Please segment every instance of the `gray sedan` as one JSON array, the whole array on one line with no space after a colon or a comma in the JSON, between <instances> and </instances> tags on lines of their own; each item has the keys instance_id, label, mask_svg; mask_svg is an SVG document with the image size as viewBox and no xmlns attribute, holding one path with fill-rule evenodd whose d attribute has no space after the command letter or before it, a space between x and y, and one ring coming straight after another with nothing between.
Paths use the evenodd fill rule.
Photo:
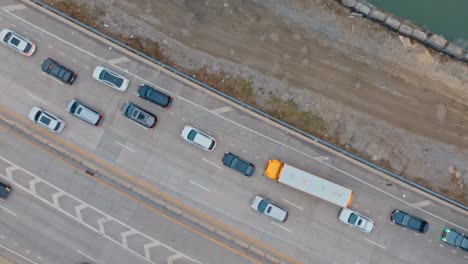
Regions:
<instances>
[{"instance_id":1,"label":"gray sedan","mask_svg":"<svg viewBox=\"0 0 468 264\"><path fill-rule=\"evenodd\" d=\"M157 121L157 117L153 114L152 114L140 107L130 102L126 102L122 108L121 112L124 116L133 121L148 128L152 128L156 125Z\"/></svg>"}]
</instances>

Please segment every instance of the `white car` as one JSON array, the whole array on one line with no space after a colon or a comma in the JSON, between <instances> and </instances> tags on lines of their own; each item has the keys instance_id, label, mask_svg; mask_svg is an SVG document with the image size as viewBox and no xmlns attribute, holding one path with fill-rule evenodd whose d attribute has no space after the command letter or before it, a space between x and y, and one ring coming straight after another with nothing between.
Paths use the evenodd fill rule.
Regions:
<instances>
[{"instance_id":1,"label":"white car","mask_svg":"<svg viewBox=\"0 0 468 264\"><path fill-rule=\"evenodd\" d=\"M61 132L64 128L65 126L65 122L56 116L40 108L35 106L31 110L28 116L30 120L31 120L36 123L46 127L51 131L57 133Z\"/></svg>"},{"instance_id":2,"label":"white car","mask_svg":"<svg viewBox=\"0 0 468 264\"><path fill-rule=\"evenodd\" d=\"M257 195L257 196L253 197L251 201L251 208L258 212L262 214L264 214L276 220L281 222L285 222L286 221L288 216L288 212L284 209L263 197Z\"/></svg>"},{"instance_id":3,"label":"white car","mask_svg":"<svg viewBox=\"0 0 468 264\"><path fill-rule=\"evenodd\" d=\"M343 222L347 224L364 232L369 233L371 232L374 226L374 222L370 219L358 213L346 208L342 208L339 214L339 219Z\"/></svg>"},{"instance_id":4,"label":"white car","mask_svg":"<svg viewBox=\"0 0 468 264\"><path fill-rule=\"evenodd\" d=\"M35 52L36 46L26 38L9 29L4 29L0 31L0 40L7 46L26 56L31 56Z\"/></svg>"},{"instance_id":5,"label":"white car","mask_svg":"<svg viewBox=\"0 0 468 264\"><path fill-rule=\"evenodd\" d=\"M93 74L93 78L117 90L124 92L127 90L129 84L129 80L126 78L108 69L101 66L98 66L94 69Z\"/></svg>"},{"instance_id":6,"label":"white car","mask_svg":"<svg viewBox=\"0 0 468 264\"><path fill-rule=\"evenodd\" d=\"M207 151L211 151L215 148L216 142L213 137L212 137L205 133L191 126L187 125L186 125L181 132L181 137L188 142Z\"/></svg>"}]
</instances>

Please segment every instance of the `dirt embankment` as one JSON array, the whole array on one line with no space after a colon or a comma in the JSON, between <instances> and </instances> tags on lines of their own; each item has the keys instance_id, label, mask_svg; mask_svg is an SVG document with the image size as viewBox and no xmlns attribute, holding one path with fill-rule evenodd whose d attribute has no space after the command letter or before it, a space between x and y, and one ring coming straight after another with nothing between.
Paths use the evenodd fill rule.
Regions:
<instances>
[{"instance_id":1,"label":"dirt embankment","mask_svg":"<svg viewBox=\"0 0 468 264\"><path fill-rule=\"evenodd\" d=\"M140 0L131 1L93 0L88 1L76 0L71 1L47 0L49 4L82 21L165 63L185 72L222 91L259 108L299 128L342 147L371 161L468 205L468 187L464 183L468 178L465 169L468 165L468 126L465 119L468 114L468 70L466 66L431 51L376 24L352 15L335 0L287 0L199 1L162 1Z\"/></svg>"}]
</instances>

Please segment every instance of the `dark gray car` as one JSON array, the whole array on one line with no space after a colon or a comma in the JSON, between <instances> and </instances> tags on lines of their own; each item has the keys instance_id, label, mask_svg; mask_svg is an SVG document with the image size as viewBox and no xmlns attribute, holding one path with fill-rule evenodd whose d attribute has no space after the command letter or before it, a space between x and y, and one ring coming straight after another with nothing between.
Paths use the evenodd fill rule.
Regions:
<instances>
[{"instance_id":1,"label":"dark gray car","mask_svg":"<svg viewBox=\"0 0 468 264\"><path fill-rule=\"evenodd\" d=\"M399 210L394 210L391 215L391 221L394 223L407 228L415 230L422 233L426 233L428 231L429 225L426 221L422 219L409 214Z\"/></svg>"},{"instance_id":2,"label":"dark gray car","mask_svg":"<svg viewBox=\"0 0 468 264\"><path fill-rule=\"evenodd\" d=\"M156 125L157 121L157 116L152 114L140 107L130 102L126 102L123 106L121 112L124 116L135 122L148 128L152 128Z\"/></svg>"},{"instance_id":3,"label":"dark gray car","mask_svg":"<svg viewBox=\"0 0 468 264\"><path fill-rule=\"evenodd\" d=\"M255 166L251 163L242 159L238 156L229 152L228 152L223 156L223 160L222 160L224 165L240 172L246 176L252 176L255 171Z\"/></svg>"},{"instance_id":4,"label":"dark gray car","mask_svg":"<svg viewBox=\"0 0 468 264\"><path fill-rule=\"evenodd\" d=\"M139 96L161 107L165 109L167 109L171 106L173 99L172 97L160 91L155 89L152 87L145 84L141 84L138 90L138 96Z\"/></svg>"}]
</instances>

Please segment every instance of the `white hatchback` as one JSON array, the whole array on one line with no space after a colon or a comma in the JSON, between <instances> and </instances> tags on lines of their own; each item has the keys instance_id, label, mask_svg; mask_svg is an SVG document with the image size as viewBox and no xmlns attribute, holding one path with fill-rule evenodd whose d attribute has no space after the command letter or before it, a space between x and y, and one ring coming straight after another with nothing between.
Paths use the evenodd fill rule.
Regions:
<instances>
[{"instance_id":1,"label":"white hatchback","mask_svg":"<svg viewBox=\"0 0 468 264\"><path fill-rule=\"evenodd\" d=\"M31 120L36 123L48 128L51 131L57 133L61 132L64 128L65 126L65 122L56 116L40 108L35 106L31 110L28 116L30 120Z\"/></svg>"},{"instance_id":2,"label":"white hatchback","mask_svg":"<svg viewBox=\"0 0 468 264\"><path fill-rule=\"evenodd\" d=\"M369 233L371 232L374 226L374 222L370 219L358 213L346 208L342 208L339 214L339 219L343 222L347 224L364 232Z\"/></svg>"},{"instance_id":3,"label":"white hatchback","mask_svg":"<svg viewBox=\"0 0 468 264\"><path fill-rule=\"evenodd\" d=\"M26 38L9 29L4 29L0 31L0 39L5 45L26 56L30 56L34 53L36 48L35 44L31 42Z\"/></svg>"},{"instance_id":4,"label":"white hatchback","mask_svg":"<svg viewBox=\"0 0 468 264\"><path fill-rule=\"evenodd\" d=\"M129 80L126 78L108 69L101 66L98 66L94 69L93 74L93 78L117 90L124 92L127 90L129 84Z\"/></svg>"}]
</instances>

